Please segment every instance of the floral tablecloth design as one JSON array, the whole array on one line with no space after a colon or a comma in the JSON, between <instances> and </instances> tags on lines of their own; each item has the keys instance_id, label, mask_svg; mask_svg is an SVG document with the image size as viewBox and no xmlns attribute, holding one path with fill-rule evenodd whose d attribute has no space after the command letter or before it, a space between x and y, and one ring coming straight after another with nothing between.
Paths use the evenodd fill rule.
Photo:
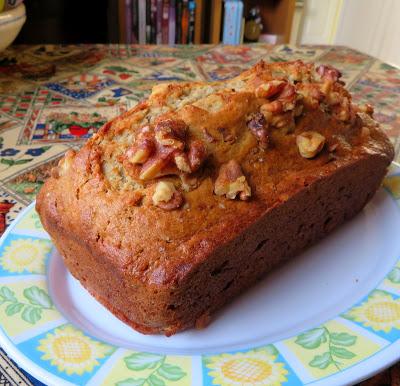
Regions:
<instances>
[{"instance_id":1,"label":"floral tablecloth design","mask_svg":"<svg viewBox=\"0 0 400 386\"><path fill-rule=\"evenodd\" d=\"M387 132L396 149L396 160L400 162L400 70L369 56L345 47L333 46L298 46L253 44L238 46L201 45L195 46L80 45L13 46L0 54L0 234L23 208L32 202L51 169L69 148L78 148L109 119L131 108L148 95L153 85L161 82L203 80L222 80L235 76L261 59L268 61L285 61L299 59L334 65L343 73L343 77L357 102L369 103L375 106L375 117ZM0 351L0 385L40 384L18 368L4 353ZM360 322L364 305L361 304L357 312L347 317ZM210 357L206 365L214 369L222 359ZM285 370L276 364L276 380L285 376ZM332 338L331 331L313 331L327 338ZM266 356L273 357L274 353L266 352Z\"/></svg>"}]
</instances>

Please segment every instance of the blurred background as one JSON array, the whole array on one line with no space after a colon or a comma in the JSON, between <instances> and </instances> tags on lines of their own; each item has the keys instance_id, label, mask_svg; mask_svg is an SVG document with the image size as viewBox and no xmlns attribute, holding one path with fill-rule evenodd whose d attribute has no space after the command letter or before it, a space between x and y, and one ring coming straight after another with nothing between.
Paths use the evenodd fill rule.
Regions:
<instances>
[{"instance_id":1,"label":"blurred background","mask_svg":"<svg viewBox=\"0 0 400 386\"><path fill-rule=\"evenodd\" d=\"M329 44L346 45L377 57L394 65L400 66L400 51L396 46L400 33L400 26L397 20L400 13L400 1L394 0L250 0L239 1L231 0L218 0L99 0L92 2L73 0L25 0L27 19L15 43L41 44L46 43L141 43L153 44L198 43L217 43L222 42L232 44L254 41L265 41L271 43L314 44Z\"/></svg>"}]
</instances>

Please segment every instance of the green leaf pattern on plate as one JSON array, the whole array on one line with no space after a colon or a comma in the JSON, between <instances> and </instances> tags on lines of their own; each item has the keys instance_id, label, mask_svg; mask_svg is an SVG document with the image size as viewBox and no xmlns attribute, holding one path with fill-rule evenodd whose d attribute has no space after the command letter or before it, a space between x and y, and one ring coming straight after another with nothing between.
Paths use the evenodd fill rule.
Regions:
<instances>
[{"instance_id":1,"label":"green leaf pattern on plate","mask_svg":"<svg viewBox=\"0 0 400 386\"><path fill-rule=\"evenodd\" d=\"M123 380L116 383L116 386L142 386L146 380L143 378L139 378L133 379L135 378L130 378Z\"/></svg>"},{"instance_id":2,"label":"green leaf pattern on plate","mask_svg":"<svg viewBox=\"0 0 400 386\"><path fill-rule=\"evenodd\" d=\"M388 278L392 283L399 284L400 282L400 268L396 267L389 273Z\"/></svg>"},{"instance_id":3,"label":"green leaf pattern on plate","mask_svg":"<svg viewBox=\"0 0 400 386\"><path fill-rule=\"evenodd\" d=\"M36 229L41 229L43 228L38 214L36 211L34 211L31 216L32 216L32 220L34 221L34 225Z\"/></svg>"},{"instance_id":4,"label":"green leaf pattern on plate","mask_svg":"<svg viewBox=\"0 0 400 386\"><path fill-rule=\"evenodd\" d=\"M332 332L324 326L315 328L299 335L296 339L295 343L306 349L310 350L319 348L322 344L326 346L326 350L323 354L317 355L309 362L309 365L321 369L325 369L331 365L335 366L339 371L343 363L339 360L346 360L354 358L356 354L344 347L349 347L355 345L358 337L344 332L338 333Z\"/></svg>"},{"instance_id":5,"label":"green leaf pattern on plate","mask_svg":"<svg viewBox=\"0 0 400 386\"><path fill-rule=\"evenodd\" d=\"M35 286L32 286L32 287L24 289L23 293L24 293L25 298L27 298L31 304L44 308L48 309L52 308L53 304L52 301L47 293L43 290Z\"/></svg>"},{"instance_id":6,"label":"green leaf pattern on plate","mask_svg":"<svg viewBox=\"0 0 400 386\"><path fill-rule=\"evenodd\" d=\"M42 318L42 311L45 309L54 309L54 305L49 296L45 291L36 286L32 286L28 288L24 289L23 293L25 298L29 303L17 299L14 292L4 285L0 289L0 304L9 303L6 307L5 310L6 315L10 317L20 313L22 319L30 324L34 324Z\"/></svg>"},{"instance_id":7,"label":"green leaf pattern on plate","mask_svg":"<svg viewBox=\"0 0 400 386\"><path fill-rule=\"evenodd\" d=\"M134 371L152 370L146 378L129 378L119 381L114 385L118 386L165 386L167 381L175 382L183 378L187 374L179 366L170 364L166 362L166 356L157 354L137 352L139 353L134 353L124 358L125 365L129 370Z\"/></svg>"},{"instance_id":8,"label":"green leaf pattern on plate","mask_svg":"<svg viewBox=\"0 0 400 386\"><path fill-rule=\"evenodd\" d=\"M329 352L325 352L325 353L321 355L317 355L310 361L309 365L313 367L316 367L320 369L324 369L328 367L332 360L331 356Z\"/></svg>"},{"instance_id":9,"label":"green leaf pattern on plate","mask_svg":"<svg viewBox=\"0 0 400 386\"><path fill-rule=\"evenodd\" d=\"M323 343L325 343L327 339L326 334L326 330L322 327L320 328L315 328L304 333L298 336L297 340L296 338L296 343L307 349L314 349L318 347Z\"/></svg>"}]
</instances>

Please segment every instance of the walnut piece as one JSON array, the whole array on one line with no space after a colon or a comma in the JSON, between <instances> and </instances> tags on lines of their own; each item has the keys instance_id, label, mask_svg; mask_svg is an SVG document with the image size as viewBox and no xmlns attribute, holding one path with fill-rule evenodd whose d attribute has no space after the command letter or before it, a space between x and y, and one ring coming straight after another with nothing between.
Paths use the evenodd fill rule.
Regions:
<instances>
[{"instance_id":1,"label":"walnut piece","mask_svg":"<svg viewBox=\"0 0 400 386\"><path fill-rule=\"evenodd\" d=\"M171 210L179 208L183 202L183 197L181 193L177 191L173 183L165 181L161 181L156 184L155 190L152 197L153 204L158 207L165 210Z\"/></svg>"},{"instance_id":2,"label":"walnut piece","mask_svg":"<svg viewBox=\"0 0 400 386\"><path fill-rule=\"evenodd\" d=\"M138 145L132 147L128 149L126 155L129 161L130 162L134 164L142 164L146 162L155 150L155 145L154 143L151 139L145 138L138 142Z\"/></svg>"},{"instance_id":3,"label":"walnut piece","mask_svg":"<svg viewBox=\"0 0 400 386\"><path fill-rule=\"evenodd\" d=\"M266 83L261 84L255 91L255 93L256 97L261 98L269 98L281 92L287 82L280 80L273 80Z\"/></svg>"},{"instance_id":4,"label":"walnut piece","mask_svg":"<svg viewBox=\"0 0 400 386\"><path fill-rule=\"evenodd\" d=\"M144 180L148 180L167 175L178 175L184 173L190 174L196 171L200 168L207 157L207 150L203 142L200 140L187 141L187 126L185 122L181 120L166 119L158 122L153 126L145 126L138 135L134 144L125 152L125 158L128 163L136 165L142 165L140 169L136 169L139 179Z\"/></svg>"},{"instance_id":5,"label":"walnut piece","mask_svg":"<svg viewBox=\"0 0 400 386\"><path fill-rule=\"evenodd\" d=\"M325 137L317 132L313 131L307 131L302 133L296 137L296 142L300 153L302 157L307 158L312 158L316 156L320 152L324 146L325 142Z\"/></svg>"},{"instance_id":6,"label":"walnut piece","mask_svg":"<svg viewBox=\"0 0 400 386\"><path fill-rule=\"evenodd\" d=\"M261 148L266 149L269 143L268 126L266 119L262 113L255 113L250 116L247 121L247 126L253 134L257 139Z\"/></svg>"},{"instance_id":7,"label":"walnut piece","mask_svg":"<svg viewBox=\"0 0 400 386\"><path fill-rule=\"evenodd\" d=\"M155 138L158 143L163 146L173 147L178 150L183 150L185 145L185 141L187 126L183 120L177 120L167 119L157 123L154 130L155 132Z\"/></svg>"},{"instance_id":8,"label":"walnut piece","mask_svg":"<svg viewBox=\"0 0 400 386\"><path fill-rule=\"evenodd\" d=\"M363 105L358 105L356 108L357 111L360 112L364 113L372 117L372 116L374 112L374 107L369 104L361 104Z\"/></svg>"},{"instance_id":9,"label":"walnut piece","mask_svg":"<svg viewBox=\"0 0 400 386\"><path fill-rule=\"evenodd\" d=\"M341 72L332 66L328 65L321 65L316 68L316 72L320 75L322 79L332 81L330 82L335 82L339 80L342 75Z\"/></svg>"},{"instance_id":10,"label":"walnut piece","mask_svg":"<svg viewBox=\"0 0 400 386\"><path fill-rule=\"evenodd\" d=\"M214 190L215 194L220 196L224 195L230 199L235 199L239 195L240 200L248 200L251 196L251 189L247 182L245 177L240 166L237 161L231 160L220 167L219 174L215 182Z\"/></svg>"},{"instance_id":11,"label":"walnut piece","mask_svg":"<svg viewBox=\"0 0 400 386\"><path fill-rule=\"evenodd\" d=\"M298 106L297 101L298 96L296 92L296 86L286 81L279 81L279 89L273 96L272 100L265 103L260 106L260 111L266 121L267 125L280 129L285 133L291 131L294 126L294 117L300 115L302 111ZM257 90L259 90L261 86L259 86Z\"/></svg>"},{"instance_id":12,"label":"walnut piece","mask_svg":"<svg viewBox=\"0 0 400 386\"><path fill-rule=\"evenodd\" d=\"M198 170L203 163L207 157L207 150L205 146L201 140L195 140L189 144L188 156L190 168L190 172L193 172Z\"/></svg>"},{"instance_id":13,"label":"walnut piece","mask_svg":"<svg viewBox=\"0 0 400 386\"><path fill-rule=\"evenodd\" d=\"M277 100L261 105L260 110L263 115L264 113L264 115L267 120L269 116L268 113L277 114L283 112L283 105L281 101Z\"/></svg>"}]
</instances>

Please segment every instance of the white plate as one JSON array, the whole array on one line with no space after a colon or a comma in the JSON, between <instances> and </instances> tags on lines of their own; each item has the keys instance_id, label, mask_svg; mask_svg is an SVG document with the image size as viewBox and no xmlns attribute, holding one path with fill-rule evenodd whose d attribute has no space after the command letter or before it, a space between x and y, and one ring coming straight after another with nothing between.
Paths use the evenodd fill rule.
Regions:
<instances>
[{"instance_id":1,"label":"white plate","mask_svg":"<svg viewBox=\"0 0 400 386\"><path fill-rule=\"evenodd\" d=\"M2 238L0 246L0 344L19 364L43 382L56 385L78 384L130 386L135 385L299 385L304 384L327 385L351 384L381 370L400 358L400 207L400 169L395 166L385 182L386 189L381 189L362 213L287 265L277 270L220 312L209 327L201 331L191 330L169 337L139 334L122 323L91 297L66 269L61 258L41 226L32 204L13 223Z\"/></svg>"}]
</instances>

